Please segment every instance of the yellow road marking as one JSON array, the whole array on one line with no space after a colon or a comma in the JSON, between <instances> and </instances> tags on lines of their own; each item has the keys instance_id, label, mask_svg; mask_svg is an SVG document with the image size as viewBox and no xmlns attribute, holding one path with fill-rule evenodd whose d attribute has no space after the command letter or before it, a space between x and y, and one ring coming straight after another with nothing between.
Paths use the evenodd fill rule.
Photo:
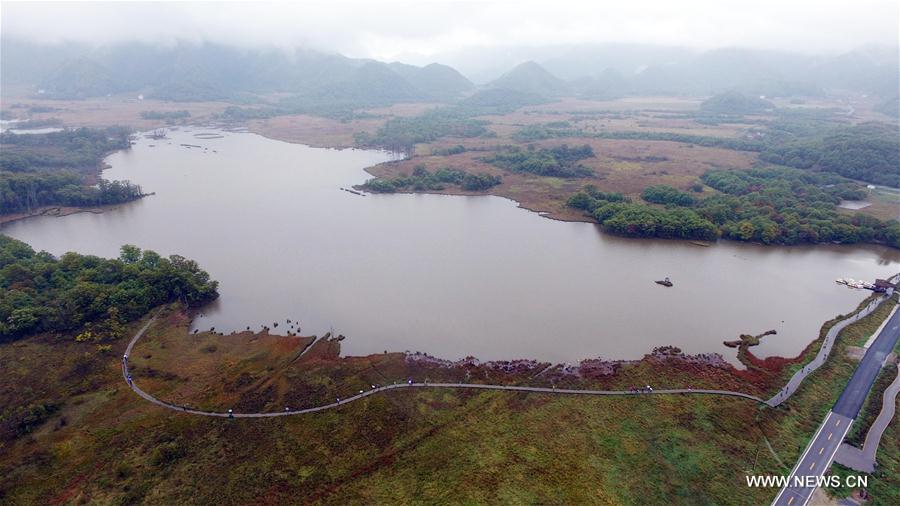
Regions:
<instances>
[{"instance_id":1,"label":"yellow road marking","mask_svg":"<svg viewBox=\"0 0 900 506\"><path fill-rule=\"evenodd\" d=\"M828 440L830 441L832 439L833 433L829 433Z\"/></svg>"},{"instance_id":2,"label":"yellow road marking","mask_svg":"<svg viewBox=\"0 0 900 506\"><path fill-rule=\"evenodd\" d=\"M839 419L837 419L835 426L838 427L836 426L840 426L840 424L841 420Z\"/></svg>"},{"instance_id":3,"label":"yellow road marking","mask_svg":"<svg viewBox=\"0 0 900 506\"><path fill-rule=\"evenodd\" d=\"M809 468L809 470L812 470L814 468L815 464L815 462L811 463L811 464Z\"/></svg>"},{"instance_id":4,"label":"yellow road marking","mask_svg":"<svg viewBox=\"0 0 900 506\"><path fill-rule=\"evenodd\" d=\"M788 501L787 504L789 506L792 504L795 498L795 496L791 496Z\"/></svg>"},{"instance_id":5,"label":"yellow road marking","mask_svg":"<svg viewBox=\"0 0 900 506\"><path fill-rule=\"evenodd\" d=\"M824 451L824 447L820 448L820 449L818 453L820 456Z\"/></svg>"}]
</instances>

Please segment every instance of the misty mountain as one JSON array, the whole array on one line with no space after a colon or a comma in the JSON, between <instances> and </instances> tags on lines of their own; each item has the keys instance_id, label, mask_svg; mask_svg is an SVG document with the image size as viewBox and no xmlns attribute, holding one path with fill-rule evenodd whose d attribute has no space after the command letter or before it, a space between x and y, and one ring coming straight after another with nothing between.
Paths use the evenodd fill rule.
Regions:
<instances>
[{"instance_id":1,"label":"misty mountain","mask_svg":"<svg viewBox=\"0 0 900 506\"><path fill-rule=\"evenodd\" d=\"M598 74L593 76L583 76L572 81L571 85L576 94L585 98L600 99L611 99L623 96L629 93L632 90L630 84L623 74L614 68L606 68Z\"/></svg>"},{"instance_id":2,"label":"misty mountain","mask_svg":"<svg viewBox=\"0 0 900 506\"><path fill-rule=\"evenodd\" d=\"M476 91L475 85L455 68L435 63L420 67L397 62L387 63L308 49L245 49L212 43L159 45L140 43L123 43L97 48L76 44L42 45L3 38L0 48L2 85L28 86L50 98L82 98L121 93L141 93L147 97L179 101L226 100L244 102L259 100L259 95L278 93L291 97L287 101L307 107L337 105L346 108L384 105L404 101L432 101L455 102ZM865 47L839 55L824 56L751 49L730 48L707 51L620 44L485 49L482 62L491 62L498 77L486 85L483 90L499 89L517 93L507 97L493 93L478 94L470 102L506 109L515 103L526 104L566 95L597 99L656 94L707 96L733 91L749 96L814 96L834 90L849 90L876 95L891 112L898 92L898 53L896 48ZM458 53L454 58L472 68Z\"/></svg>"},{"instance_id":3,"label":"misty mountain","mask_svg":"<svg viewBox=\"0 0 900 506\"><path fill-rule=\"evenodd\" d=\"M668 64L689 59L695 54L692 50L675 47L664 47L644 45L611 44L602 46L592 45L583 45L560 48L557 54L539 61L546 69L559 77L570 81L586 77L596 77L610 71L622 76L633 76L648 67Z\"/></svg>"},{"instance_id":4,"label":"misty mountain","mask_svg":"<svg viewBox=\"0 0 900 506\"><path fill-rule=\"evenodd\" d=\"M61 64L59 68L52 70L50 76L43 80L43 88L50 90L50 94L76 98L85 98L114 92L123 91L123 87L116 80L112 71L104 65L94 60L86 58L77 58Z\"/></svg>"},{"instance_id":5,"label":"misty mountain","mask_svg":"<svg viewBox=\"0 0 900 506\"><path fill-rule=\"evenodd\" d=\"M549 72L537 63L530 61L518 65L487 85L489 88L502 89L547 97L555 97L563 95L570 91L567 83Z\"/></svg>"},{"instance_id":6,"label":"misty mountain","mask_svg":"<svg viewBox=\"0 0 900 506\"><path fill-rule=\"evenodd\" d=\"M598 45L579 45L536 47L499 47L434 55L436 59L450 64L475 81L489 81L505 70L527 60L535 61L548 72L572 84L576 91L587 96L605 97L638 94L710 95L730 90L737 90L750 95L782 96L801 95L818 95L831 90L849 90L889 97L897 94L900 67L897 47L865 47L841 54L823 56L761 49L729 48L700 51L683 48L620 44ZM604 83L617 74L627 82L626 86L619 80Z\"/></svg>"},{"instance_id":7,"label":"misty mountain","mask_svg":"<svg viewBox=\"0 0 900 506\"><path fill-rule=\"evenodd\" d=\"M0 82L3 86L26 84L34 84L56 72L64 63L84 56L90 52L87 45L71 44L48 46L40 46L30 43L0 36L0 64L2 68L0 75Z\"/></svg>"},{"instance_id":8,"label":"misty mountain","mask_svg":"<svg viewBox=\"0 0 900 506\"><path fill-rule=\"evenodd\" d=\"M423 100L429 96L428 92L419 89L393 70L389 66L379 62L369 61L364 63L344 78L327 84L310 91L309 95L313 98L325 101L333 101L341 103L355 103L384 104L407 101Z\"/></svg>"},{"instance_id":9,"label":"misty mountain","mask_svg":"<svg viewBox=\"0 0 900 506\"><path fill-rule=\"evenodd\" d=\"M900 52L897 47L892 48L878 47L865 47L830 58L823 59L811 66L810 73L817 81L830 83L835 88L853 89L885 97L895 96L900 90L900 83L897 78L900 71Z\"/></svg>"},{"instance_id":10,"label":"misty mountain","mask_svg":"<svg viewBox=\"0 0 900 506\"><path fill-rule=\"evenodd\" d=\"M474 84L453 68L445 65L434 63L421 67L396 62L388 65L391 69L420 91L435 98L442 99L455 98L474 89Z\"/></svg>"},{"instance_id":11,"label":"misty mountain","mask_svg":"<svg viewBox=\"0 0 900 506\"><path fill-rule=\"evenodd\" d=\"M422 67L400 64L387 64L373 60L348 58L341 55L301 49L292 52L242 49L222 45L180 43L169 47L130 43L95 49L83 47L52 60L52 64L34 65L30 56L41 57L51 52L46 46L13 43L10 59L4 40L3 69L4 83L27 84L42 89L45 96L53 98L81 98L126 92L142 93L148 97L177 101L198 100L224 100L246 95L278 92L301 95L311 100L328 100L366 105L377 105L410 100L454 100L473 88L473 84L452 68L435 64Z\"/></svg>"}]
</instances>

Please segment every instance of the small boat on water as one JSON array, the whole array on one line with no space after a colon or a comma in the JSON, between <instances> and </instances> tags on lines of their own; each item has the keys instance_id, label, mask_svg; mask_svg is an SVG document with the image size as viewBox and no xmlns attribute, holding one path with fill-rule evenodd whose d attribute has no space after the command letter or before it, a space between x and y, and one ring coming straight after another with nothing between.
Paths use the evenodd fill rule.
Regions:
<instances>
[{"instance_id":1,"label":"small boat on water","mask_svg":"<svg viewBox=\"0 0 900 506\"><path fill-rule=\"evenodd\" d=\"M668 287L672 287L673 283L671 282L669 277L667 277L663 280L659 280L655 281L655 283Z\"/></svg>"},{"instance_id":2,"label":"small boat on water","mask_svg":"<svg viewBox=\"0 0 900 506\"><path fill-rule=\"evenodd\" d=\"M844 285L848 284L847 280L843 278L838 278L834 281L839 284L844 284Z\"/></svg>"}]
</instances>

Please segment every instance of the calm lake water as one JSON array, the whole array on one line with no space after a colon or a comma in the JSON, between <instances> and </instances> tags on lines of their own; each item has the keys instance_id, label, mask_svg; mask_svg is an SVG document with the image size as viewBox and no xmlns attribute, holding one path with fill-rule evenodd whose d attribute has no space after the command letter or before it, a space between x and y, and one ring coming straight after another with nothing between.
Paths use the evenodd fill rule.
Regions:
<instances>
[{"instance_id":1,"label":"calm lake water","mask_svg":"<svg viewBox=\"0 0 900 506\"><path fill-rule=\"evenodd\" d=\"M795 355L814 339L822 322L854 308L869 292L848 289L833 282L838 277L873 279L900 271L900 253L889 249L828 246L777 248L725 243L706 248L679 242L623 239L602 234L593 224L550 221L503 198L426 195L355 195L339 190L367 179L364 167L387 160L388 154L370 151L317 149L267 139L253 134L220 132L223 138L196 138L204 130L174 131L166 141L141 138L131 150L109 156L105 178L130 180L157 194L103 214L84 213L61 218L34 218L3 226L2 232L58 255L68 250L113 257L124 243L196 259L220 284L221 297L194 325L228 332L290 319L301 320L303 332L320 334L332 329L349 337L342 345L345 355L418 349L447 359L473 355L483 359L532 358L561 362L593 357L638 358L658 345L677 345L687 352L720 352L731 360L734 354L721 341L773 329L778 331L755 350L761 355ZM670 275L676 286L667 289L652 282Z\"/></svg>"}]
</instances>

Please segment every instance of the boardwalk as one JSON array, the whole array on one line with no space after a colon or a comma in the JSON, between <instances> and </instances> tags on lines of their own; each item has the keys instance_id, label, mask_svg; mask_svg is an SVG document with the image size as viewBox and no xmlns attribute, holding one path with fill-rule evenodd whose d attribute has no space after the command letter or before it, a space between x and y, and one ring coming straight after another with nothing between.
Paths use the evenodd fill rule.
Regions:
<instances>
[{"instance_id":1,"label":"boardwalk","mask_svg":"<svg viewBox=\"0 0 900 506\"><path fill-rule=\"evenodd\" d=\"M873 301L862 310L849 317L834 324L826 334L821 347L814 359L805 365L793 375L786 385L776 394L765 403L772 407L776 407L790 398L806 378L825 363L838 336L843 329L867 316L880 306L888 298L882 297Z\"/></svg>"},{"instance_id":2,"label":"boardwalk","mask_svg":"<svg viewBox=\"0 0 900 506\"><path fill-rule=\"evenodd\" d=\"M886 299L882 298L874 301L861 311L835 324L827 333L821 349L813 360L796 373L781 391L770 399L766 401L747 393L723 390L699 389L655 389L649 392L624 390L563 389L555 388L489 384L454 383L405 382L386 385L379 385L331 403L313 407L274 412L256 413L238 413L205 411L177 405L160 400L144 391L133 381L128 381L129 376L127 360L123 360L122 365L123 376L133 391L146 400L161 407L188 414L216 417L251 418L264 418L307 414L333 409L370 396L393 390L406 389L438 388L492 390L512 392L522 392L557 395L626 396L670 395L716 395L742 398L770 406L776 407L789 398L797 389L803 380L825 362L837 336L845 327L863 318L873 311ZM130 355L134 346L156 319L154 315L133 337L126 349L126 356ZM303 353L312 348L310 344Z\"/></svg>"},{"instance_id":3,"label":"boardwalk","mask_svg":"<svg viewBox=\"0 0 900 506\"><path fill-rule=\"evenodd\" d=\"M488 390L535 393L557 395L624 396L681 395L711 395L737 397L764 404L765 400L746 393L722 390L698 389L655 389L648 392L569 389L505 385L458 383L405 382L386 385L379 385L331 403L313 407L274 412L252 413L238 413L207 411L176 405L160 400L141 389L133 380L129 381L128 361L123 359L122 364L122 373L132 390L145 400L164 408L183 413L202 416L232 418L265 418L300 415L324 411L340 407L370 396L393 390L434 388ZM156 319L155 315L135 334L127 346L125 355L130 356L134 346Z\"/></svg>"}]
</instances>

